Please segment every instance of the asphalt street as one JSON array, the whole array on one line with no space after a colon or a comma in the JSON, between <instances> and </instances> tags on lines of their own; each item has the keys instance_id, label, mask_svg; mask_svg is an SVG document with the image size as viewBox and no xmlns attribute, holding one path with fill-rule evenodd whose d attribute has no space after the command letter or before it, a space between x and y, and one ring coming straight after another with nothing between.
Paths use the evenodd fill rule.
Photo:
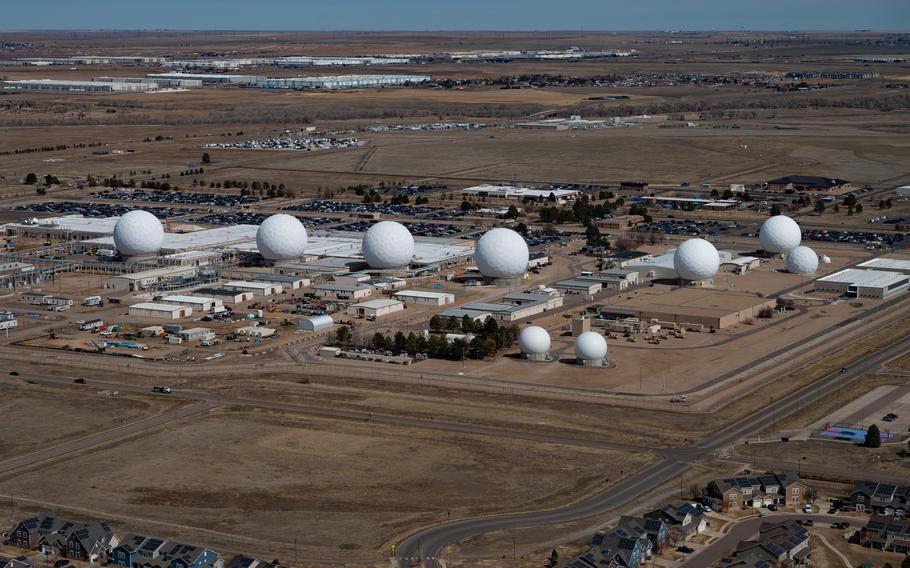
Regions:
<instances>
[{"instance_id":1,"label":"asphalt street","mask_svg":"<svg viewBox=\"0 0 910 568\"><path fill-rule=\"evenodd\" d=\"M422 562L429 568L437 568L439 553L447 546L465 539L494 531L563 523L604 515L629 503L662 485L681 477L700 458L704 458L774 424L778 420L795 412L816 399L821 391L829 392L840 388L863 375L878 368L882 363L907 352L910 347L910 336L868 355L855 363L845 372L834 372L782 399L770 401L768 406L709 436L693 446L663 452L664 459L654 462L627 478L586 499L573 504L548 510L450 521L423 529L407 537L397 546L396 557L402 565Z\"/></svg>"}]
</instances>

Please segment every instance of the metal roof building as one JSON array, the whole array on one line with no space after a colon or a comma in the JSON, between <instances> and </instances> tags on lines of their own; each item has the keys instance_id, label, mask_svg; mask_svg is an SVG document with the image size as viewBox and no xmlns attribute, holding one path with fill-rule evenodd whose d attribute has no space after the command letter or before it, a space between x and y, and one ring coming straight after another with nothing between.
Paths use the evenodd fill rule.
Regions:
<instances>
[{"instance_id":1,"label":"metal roof building","mask_svg":"<svg viewBox=\"0 0 910 568\"><path fill-rule=\"evenodd\" d=\"M858 265L859 268L873 269L885 271L892 271L906 274L910 274L910 260L906 260L891 258L880 257L863 262Z\"/></svg>"},{"instance_id":2,"label":"metal roof building","mask_svg":"<svg viewBox=\"0 0 910 568\"><path fill-rule=\"evenodd\" d=\"M331 316L325 315L321 315L317 316L313 316L305 318L299 321L299 329L303 331L315 332L330 329L334 326L334 321Z\"/></svg>"},{"instance_id":3,"label":"metal roof building","mask_svg":"<svg viewBox=\"0 0 910 568\"><path fill-rule=\"evenodd\" d=\"M401 290L392 296L407 303L440 306L451 304L455 302L455 295L447 292L436 292L416 290Z\"/></svg>"},{"instance_id":4,"label":"metal roof building","mask_svg":"<svg viewBox=\"0 0 910 568\"><path fill-rule=\"evenodd\" d=\"M815 289L819 291L837 292L849 297L880 299L884 299L900 291L905 290L910 286L910 275L895 272L872 270L866 270L849 268L819 279L815 283Z\"/></svg>"}]
</instances>

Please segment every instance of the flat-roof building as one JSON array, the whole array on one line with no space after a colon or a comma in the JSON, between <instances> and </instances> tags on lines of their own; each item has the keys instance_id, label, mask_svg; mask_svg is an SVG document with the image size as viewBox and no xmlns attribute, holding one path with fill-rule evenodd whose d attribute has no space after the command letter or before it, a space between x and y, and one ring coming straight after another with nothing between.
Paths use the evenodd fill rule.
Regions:
<instances>
[{"instance_id":1,"label":"flat-roof building","mask_svg":"<svg viewBox=\"0 0 910 568\"><path fill-rule=\"evenodd\" d=\"M279 284L268 282L253 282L236 280L224 283L223 287L230 290L234 290L250 292L257 296L269 296L283 293L283 286Z\"/></svg>"},{"instance_id":2,"label":"flat-roof building","mask_svg":"<svg viewBox=\"0 0 910 568\"><path fill-rule=\"evenodd\" d=\"M859 268L903 273L904 274L910 274L910 260L906 260L886 257L880 257L863 262L858 265Z\"/></svg>"},{"instance_id":3,"label":"flat-roof building","mask_svg":"<svg viewBox=\"0 0 910 568\"><path fill-rule=\"evenodd\" d=\"M254 296L253 292L238 290L232 290L224 288L201 288L193 291L194 294L198 294L206 297L210 297L223 302L233 304L239 303L252 300Z\"/></svg>"},{"instance_id":4,"label":"flat-roof building","mask_svg":"<svg viewBox=\"0 0 910 568\"><path fill-rule=\"evenodd\" d=\"M99 94L106 94L136 92L156 92L160 87L157 83L117 82L112 81L108 82L50 79L29 79L27 80L9 80L3 82L3 89L13 91L46 92L81 92Z\"/></svg>"},{"instance_id":5,"label":"flat-roof building","mask_svg":"<svg viewBox=\"0 0 910 568\"><path fill-rule=\"evenodd\" d=\"M399 300L387 299L375 299L364 302L352 304L347 307L347 314L359 317L376 318L391 314L405 309L405 303Z\"/></svg>"},{"instance_id":6,"label":"flat-roof building","mask_svg":"<svg viewBox=\"0 0 910 568\"><path fill-rule=\"evenodd\" d=\"M576 279L568 279L557 282L552 286L566 295L591 295L599 293L603 287L602 282L594 280Z\"/></svg>"},{"instance_id":7,"label":"flat-roof building","mask_svg":"<svg viewBox=\"0 0 910 568\"><path fill-rule=\"evenodd\" d=\"M394 293L393 298L404 301L407 304L442 306L455 303L455 295L447 292L437 292L417 290L405 290Z\"/></svg>"},{"instance_id":8,"label":"flat-roof building","mask_svg":"<svg viewBox=\"0 0 910 568\"><path fill-rule=\"evenodd\" d=\"M910 276L899 272L878 270L866 270L849 268L816 280L815 287L816 291L837 292L848 297L884 299L896 293L907 289L910 284Z\"/></svg>"},{"instance_id":9,"label":"flat-roof building","mask_svg":"<svg viewBox=\"0 0 910 568\"><path fill-rule=\"evenodd\" d=\"M283 288L294 290L306 287L310 285L310 279L299 275L289 274L264 273L256 276L255 281L278 283L282 284Z\"/></svg>"},{"instance_id":10,"label":"flat-roof building","mask_svg":"<svg viewBox=\"0 0 910 568\"><path fill-rule=\"evenodd\" d=\"M191 307L170 304L154 303L140 303L130 306L128 312L130 317L150 318L174 320L190 317L193 311Z\"/></svg>"},{"instance_id":11,"label":"flat-roof building","mask_svg":"<svg viewBox=\"0 0 910 568\"><path fill-rule=\"evenodd\" d=\"M322 299L326 299L356 301L371 296L373 289L371 286L362 284L346 284L334 282L319 284L314 286L313 290L316 296Z\"/></svg>"},{"instance_id":12,"label":"flat-roof building","mask_svg":"<svg viewBox=\"0 0 910 568\"><path fill-rule=\"evenodd\" d=\"M118 275L111 278L110 283L112 287L117 290L136 291L146 289L154 285L170 279L193 275L197 273L198 267L190 266L174 266L170 267L157 268L145 271Z\"/></svg>"},{"instance_id":13,"label":"flat-roof building","mask_svg":"<svg viewBox=\"0 0 910 568\"><path fill-rule=\"evenodd\" d=\"M320 89L324 90L364 88L407 85L430 81L431 77L427 75L378 74L365 75L312 76L308 77L273 78L261 79L255 83L255 87L274 89L290 89L303 90Z\"/></svg>"},{"instance_id":14,"label":"flat-roof building","mask_svg":"<svg viewBox=\"0 0 910 568\"><path fill-rule=\"evenodd\" d=\"M194 311L205 313L223 311L224 309L223 301L219 299L199 296L179 295L170 295L162 298L162 301L169 304L192 307Z\"/></svg>"},{"instance_id":15,"label":"flat-roof building","mask_svg":"<svg viewBox=\"0 0 910 568\"><path fill-rule=\"evenodd\" d=\"M498 186L486 184L461 189L460 193L465 196L497 198L503 199L516 200L531 199L540 201L553 200L559 202L563 202L568 199L580 197L583 192L575 190L549 188L536 189L514 186Z\"/></svg>"}]
</instances>

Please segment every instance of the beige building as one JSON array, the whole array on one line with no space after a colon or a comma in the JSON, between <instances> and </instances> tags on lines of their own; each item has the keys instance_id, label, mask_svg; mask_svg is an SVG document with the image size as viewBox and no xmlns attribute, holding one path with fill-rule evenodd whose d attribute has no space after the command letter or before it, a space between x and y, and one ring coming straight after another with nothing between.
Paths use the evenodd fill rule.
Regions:
<instances>
[{"instance_id":1,"label":"beige building","mask_svg":"<svg viewBox=\"0 0 910 568\"><path fill-rule=\"evenodd\" d=\"M377 318L385 316L405 309L405 303L399 300L383 299L376 299L360 303L351 304L347 309L347 313L356 317Z\"/></svg>"},{"instance_id":2,"label":"beige building","mask_svg":"<svg viewBox=\"0 0 910 568\"><path fill-rule=\"evenodd\" d=\"M192 308L178 305L157 303L139 303L129 307L128 312L130 317L150 318L172 320L190 317L193 312Z\"/></svg>"}]
</instances>

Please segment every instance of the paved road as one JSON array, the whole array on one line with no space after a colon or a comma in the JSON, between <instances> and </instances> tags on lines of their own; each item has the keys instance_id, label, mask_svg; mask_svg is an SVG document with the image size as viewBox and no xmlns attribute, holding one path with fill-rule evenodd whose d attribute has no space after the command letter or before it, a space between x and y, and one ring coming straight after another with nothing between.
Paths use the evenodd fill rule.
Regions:
<instances>
[{"instance_id":1,"label":"paved road","mask_svg":"<svg viewBox=\"0 0 910 568\"><path fill-rule=\"evenodd\" d=\"M785 398L772 402L765 408L709 436L695 445L663 452L664 458L651 464L637 473L595 495L574 504L549 510L451 521L423 529L407 537L397 548L396 557L402 566L422 561L427 568L437 568L439 552L450 544L475 536L499 530L565 523L603 515L625 505L660 486L672 481L686 472L697 459L707 457L745 437L773 425L776 421L793 413L818 398L819 392L836 390L880 366L884 362L910 350L910 336L868 355L855 363L845 373L835 372Z\"/></svg>"},{"instance_id":2,"label":"paved road","mask_svg":"<svg viewBox=\"0 0 910 568\"><path fill-rule=\"evenodd\" d=\"M856 525L856 520L841 516L823 515L787 514L783 513L747 519L738 523L725 535L707 547L700 550L680 565L685 568L708 568L716 562L730 553L740 541L749 540L756 536L762 523L769 522L780 522L795 519L807 519L811 517L815 523L827 525L836 522L847 520Z\"/></svg>"},{"instance_id":3,"label":"paved road","mask_svg":"<svg viewBox=\"0 0 910 568\"><path fill-rule=\"evenodd\" d=\"M184 419L197 414L207 412L217 407L217 403L208 401L198 404L183 407L155 416L133 422L79 439L0 462L0 475L49 460L59 458L75 452L120 439L134 434L141 433L168 423Z\"/></svg>"}]
</instances>

